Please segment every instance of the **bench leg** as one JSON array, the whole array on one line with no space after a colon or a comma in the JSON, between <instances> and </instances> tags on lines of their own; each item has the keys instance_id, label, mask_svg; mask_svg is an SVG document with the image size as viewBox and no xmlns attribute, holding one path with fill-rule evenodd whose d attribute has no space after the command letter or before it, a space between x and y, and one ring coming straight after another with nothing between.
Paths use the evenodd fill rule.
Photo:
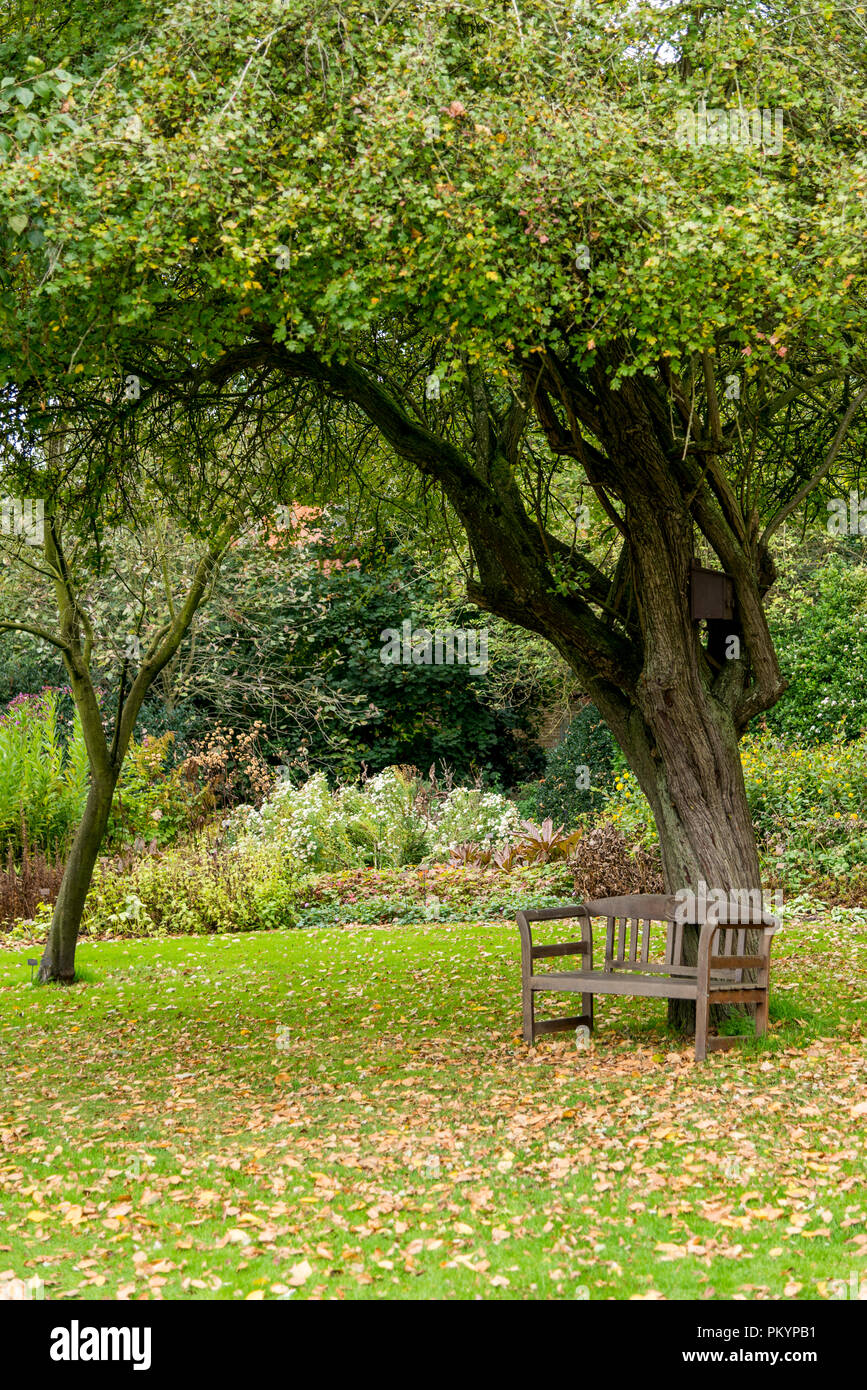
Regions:
<instances>
[{"instance_id":1,"label":"bench leg","mask_svg":"<svg viewBox=\"0 0 867 1390\"><path fill-rule=\"evenodd\" d=\"M755 1035L757 1038L763 1036L767 1033L769 1012L769 991L767 991L761 1001L755 1005Z\"/></svg>"},{"instance_id":2,"label":"bench leg","mask_svg":"<svg viewBox=\"0 0 867 1390\"><path fill-rule=\"evenodd\" d=\"M523 1040L532 1045L535 1041L535 1016L533 992L528 983L524 982L522 991L523 1013Z\"/></svg>"},{"instance_id":3,"label":"bench leg","mask_svg":"<svg viewBox=\"0 0 867 1390\"><path fill-rule=\"evenodd\" d=\"M593 1004L594 996L591 994L582 994L582 1011L589 1021L588 1025L592 1034L594 1028L594 1013Z\"/></svg>"},{"instance_id":4,"label":"bench leg","mask_svg":"<svg viewBox=\"0 0 867 1390\"><path fill-rule=\"evenodd\" d=\"M696 1005L695 1054L695 1061L705 1061L707 1054L710 1004L708 991L699 989Z\"/></svg>"}]
</instances>

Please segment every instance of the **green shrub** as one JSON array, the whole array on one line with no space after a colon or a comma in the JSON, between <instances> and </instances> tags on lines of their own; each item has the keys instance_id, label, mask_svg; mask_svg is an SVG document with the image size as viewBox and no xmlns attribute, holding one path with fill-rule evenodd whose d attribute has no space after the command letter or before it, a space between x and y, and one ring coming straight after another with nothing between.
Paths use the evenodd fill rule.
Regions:
<instances>
[{"instance_id":1,"label":"green shrub","mask_svg":"<svg viewBox=\"0 0 867 1390\"><path fill-rule=\"evenodd\" d=\"M817 876L839 876L862 871L867 862L867 738L797 748L778 737L767 735L746 740L742 747L742 762L752 816L768 868L791 887Z\"/></svg>"},{"instance_id":2,"label":"green shrub","mask_svg":"<svg viewBox=\"0 0 867 1390\"><path fill-rule=\"evenodd\" d=\"M18 695L0 717L0 857L10 850L20 860L25 834L32 849L52 853L66 850L83 812L89 783L89 767L80 719L64 690L45 689L37 695ZM110 847L118 847L140 838L163 848L189 828L200 799L199 789L187 780L179 766L170 767L173 737L170 731L157 739L146 736L142 742L131 743L115 794L105 842Z\"/></svg>"},{"instance_id":3,"label":"green shrub","mask_svg":"<svg viewBox=\"0 0 867 1390\"><path fill-rule=\"evenodd\" d=\"M265 544L252 537L241 539L225 557L216 594L198 623L195 660L177 692L200 721L217 722L242 730L260 719L268 759L298 765L299 741L304 747L305 769L325 771L331 785L357 780L364 766L373 773L395 765L448 768L467 781L476 773L510 782L539 766L530 733L536 716L532 697L522 680L519 651L502 642L496 655L501 676L517 686L523 696L513 703L502 701L494 675L462 664L383 663L383 632L408 620L414 628L485 627L486 615L445 600L443 575L432 577L405 545L375 539L351 553L319 528L327 524L316 509L297 508L293 530L274 525Z\"/></svg>"},{"instance_id":4,"label":"green shrub","mask_svg":"<svg viewBox=\"0 0 867 1390\"><path fill-rule=\"evenodd\" d=\"M747 796L758 839L764 875L794 888L818 876L836 877L862 872L867 863L867 736L857 740L802 747L793 746L777 736L766 734L745 739L740 749ZM597 819L612 822L632 843L649 846L657 839L651 812L632 772L621 770Z\"/></svg>"},{"instance_id":5,"label":"green shrub","mask_svg":"<svg viewBox=\"0 0 867 1390\"><path fill-rule=\"evenodd\" d=\"M757 722L799 744L818 744L835 737L854 738L867 728L867 568L846 563L842 556L832 556L822 569L805 577L805 586L795 580L770 604L769 623L778 653L782 674L791 684L779 702Z\"/></svg>"},{"instance_id":6,"label":"green shrub","mask_svg":"<svg viewBox=\"0 0 867 1390\"><path fill-rule=\"evenodd\" d=\"M48 688L56 689L62 686L66 678L60 652L46 643L35 642L31 634L17 631L0 632L0 704L5 705L21 693L36 694ZM11 566L3 575L4 590L0 606L6 611L13 610L17 600L26 603L25 588L27 571L21 570L21 590L17 589L18 576ZM13 585L14 594L4 586Z\"/></svg>"},{"instance_id":7,"label":"green shrub","mask_svg":"<svg viewBox=\"0 0 867 1390\"><path fill-rule=\"evenodd\" d=\"M334 797L334 804L351 844L363 854L362 863L376 867L389 866L400 867L419 863L429 849L429 822L418 806L420 780L409 771L401 768L388 768L368 779L358 788L351 786L338 789Z\"/></svg>"},{"instance_id":8,"label":"green shrub","mask_svg":"<svg viewBox=\"0 0 867 1390\"><path fill-rule=\"evenodd\" d=\"M314 870L354 867L366 863L366 850L364 844L354 843L341 816L338 799L329 789L324 773L318 772L298 788L288 781L281 782L258 809L250 806L240 806L227 817L224 823L230 841L243 837L274 845L308 868Z\"/></svg>"},{"instance_id":9,"label":"green shrub","mask_svg":"<svg viewBox=\"0 0 867 1390\"><path fill-rule=\"evenodd\" d=\"M555 825L564 824L568 830L578 825L583 819L599 810L612 786L615 767L624 765L622 755L593 703L585 705L571 721L562 741L548 753L543 778L522 788L517 801L518 810L522 817L538 821L550 816Z\"/></svg>"},{"instance_id":10,"label":"green shrub","mask_svg":"<svg viewBox=\"0 0 867 1390\"><path fill-rule=\"evenodd\" d=\"M132 742L126 757L113 802L107 833L107 844L112 847L132 843L139 837L146 842L155 840L158 847L164 847L174 842L180 834L188 829L199 799L198 788L185 778L180 766L170 766L174 736L170 730L158 738L146 735L141 743Z\"/></svg>"},{"instance_id":11,"label":"green shrub","mask_svg":"<svg viewBox=\"0 0 867 1390\"><path fill-rule=\"evenodd\" d=\"M436 811L431 833L432 852L437 859L446 856L453 845L465 842L501 844L520 831L520 819L513 803L501 794L479 788L456 787Z\"/></svg>"},{"instance_id":12,"label":"green shrub","mask_svg":"<svg viewBox=\"0 0 867 1390\"><path fill-rule=\"evenodd\" d=\"M138 937L163 932L175 934L202 934L292 928L298 924L298 906L307 884L297 865L275 846L246 838L218 850L190 844L139 858L130 869L121 871L104 862L98 867L85 906L82 933Z\"/></svg>"},{"instance_id":13,"label":"green shrub","mask_svg":"<svg viewBox=\"0 0 867 1390\"><path fill-rule=\"evenodd\" d=\"M301 922L303 926L337 923L405 923L430 921L453 922L513 918L520 908L555 906L572 896L572 872L562 860L551 864L518 867L507 874L487 867L437 865L421 869L354 870L347 873L318 875L309 885L307 897L300 908Z\"/></svg>"},{"instance_id":14,"label":"green shrub","mask_svg":"<svg viewBox=\"0 0 867 1390\"><path fill-rule=\"evenodd\" d=\"M648 849L656 845L658 840L654 819L649 805L634 774L624 766L614 773L607 793L593 818L596 825L610 824L623 834L631 845Z\"/></svg>"},{"instance_id":15,"label":"green shrub","mask_svg":"<svg viewBox=\"0 0 867 1390\"><path fill-rule=\"evenodd\" d=\"M476 788L457 787L444 794L425 784L410 770L393 766L356 785L329 790L324 774L319 771L299 788L283 781L259 808L240 807L225 821L230 839L245 834L276 845L311 870L328 871L358 867L397 867L420 863L424 857L446 857L451 846L465 840L502 841L519 828L515 807L501 794Z\"/></svg>"}]
</instances>

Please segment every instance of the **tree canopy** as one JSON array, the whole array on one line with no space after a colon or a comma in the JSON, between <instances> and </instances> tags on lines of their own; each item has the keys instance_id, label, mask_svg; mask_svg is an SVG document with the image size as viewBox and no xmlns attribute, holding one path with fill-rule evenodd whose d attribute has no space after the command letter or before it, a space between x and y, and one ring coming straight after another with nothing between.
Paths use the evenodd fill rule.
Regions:
<instances>
[{"instance_id":1,"label":"tree canopy","mask_svg":"<svg viewBox=\"0 0 867 1390\"><path fill-rule=\"evenodd\" d=\"M56 388L81 375L103 378L149 358L201 365L263 330L289 351L344 356L353 336L384 338L406 318L422 328L443 381L469 350L519 385L515 359L564 347L583 371L611 344L623 344L620 375L655 369L662 357L678 373L696 350L726 347L748 381L798 373L806 353L840 369L857 358L863 312L858 285L865 214L863 15L819 6L702 5L398 3L380 20L373 8L286 0L137 7L120 22L110 6L59 66L48 67L15 40L0 80L0 149L4 156L4 369ZM780 111L786 116L782 150L688 147L678 140L678 114L702 100L708 108Z\"/></svg>"}]
</instances>

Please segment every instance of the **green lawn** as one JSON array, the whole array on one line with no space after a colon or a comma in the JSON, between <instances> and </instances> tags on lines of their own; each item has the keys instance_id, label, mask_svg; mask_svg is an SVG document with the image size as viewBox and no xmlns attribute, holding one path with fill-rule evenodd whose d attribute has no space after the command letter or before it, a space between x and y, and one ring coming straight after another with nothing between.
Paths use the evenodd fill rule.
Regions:
<instances>
[{"instance_id":1,"label":"green lawn","mask_svg":"<svg viewBox=\"0 0 867 1390\"><path fill-rule=\"evenodd\" d=\"M663 1002L599 1000L594 1048L580 1053L568 1033L528 1050L519 1040L518 931L509 924L339 929L82 945L75 987L31 987L25 962L33 947L0 950L0 1140L0 1278L42 1276L48 1297L629 1298L811 1298L828 1296L827 1281L867 1272L865 976L867 933L862 926L813 924L783 930L776 939L771 1033L766 1043L695 1066L688 1046L666 1034Z\"/></svg>"}]
</instances>

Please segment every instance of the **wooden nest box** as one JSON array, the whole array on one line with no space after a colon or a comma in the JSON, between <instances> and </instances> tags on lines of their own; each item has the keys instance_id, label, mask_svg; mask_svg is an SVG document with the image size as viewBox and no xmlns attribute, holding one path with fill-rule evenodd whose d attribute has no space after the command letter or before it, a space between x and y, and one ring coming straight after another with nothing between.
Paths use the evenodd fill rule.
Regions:
<instances>
[{"instance_id":1,"label":"wooden nest box","mask_svg":"<svg viewBox=\"0 0 867 1390\"><path fill-rule=\"evenodd\" d=\"M732 579L724 573L703 568L694 559L691 563L690 586L691 615L692 621L707 620L717 620L732 621L735 616L734 583Z\"/></svg>"}]
</instances>

